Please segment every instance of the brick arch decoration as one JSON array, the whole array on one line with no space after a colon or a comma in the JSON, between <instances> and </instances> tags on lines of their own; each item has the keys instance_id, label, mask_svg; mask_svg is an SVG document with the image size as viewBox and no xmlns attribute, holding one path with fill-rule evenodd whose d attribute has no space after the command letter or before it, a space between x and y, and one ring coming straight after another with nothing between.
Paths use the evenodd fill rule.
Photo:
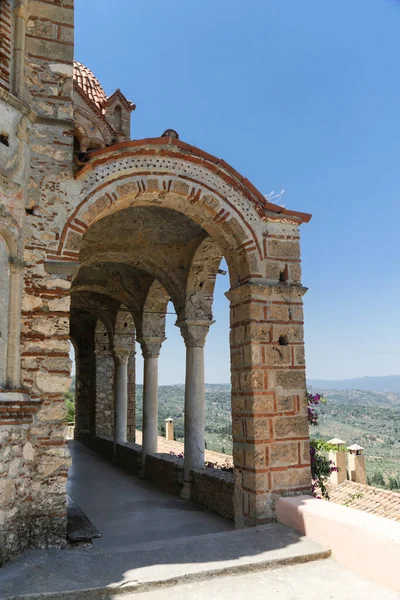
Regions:
<instances>
[{"instance_id":1,"label":"brick arch decoration","mask_svg":"<svg viewBox=\"0 0 400 600\"><path fill-rule=\"evenodd\" d=\"M78 260L81 241L86 230L95 222L117 211L133 206L151 205L168 208L181 212L203 227L220 245L229 266L232 284L263 277L261 265L265 252L263 234L267 222L276 220L299 224L310 219L309 215L288 210L268 202L255 187L224 161L176 139L163 137L121 143L91 153L90 161L74 175L81 184L81 192L76 199L61 233L57 250L48 252L48 260Z\"/></svg>"}]
</instances>

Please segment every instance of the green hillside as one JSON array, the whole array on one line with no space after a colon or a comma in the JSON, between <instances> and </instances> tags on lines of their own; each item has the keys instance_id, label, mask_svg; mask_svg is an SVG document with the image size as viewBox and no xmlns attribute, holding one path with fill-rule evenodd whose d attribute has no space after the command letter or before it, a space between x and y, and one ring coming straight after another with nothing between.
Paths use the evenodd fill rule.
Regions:
<instances>
[{"instance_id":1,"label":"green hillside","mask_svg":"<svg viewBox=\"0 0 400 600\"><path fill-rule=\"evenodd\" d=\"M369 481L373 484L394 489L400 489L400 393L380 392L357 390L331 390L313 389L313 391L323 392L328 402L319 408L320 417L318 428L312 428L311 436L328 440L334 437L340 437L349 445L357 443L364 447ZM228 454L232 454L230 385L207 384L206 389L206 443L208 449ZM159 431L162 436L165 432L165 419L171 417L174 421L176 440L183 441L184 434L184 385L159 386ZM138 384L136 392L136 412L137 428L142 429L142 386Z\"/></svg>"}]
</instances>

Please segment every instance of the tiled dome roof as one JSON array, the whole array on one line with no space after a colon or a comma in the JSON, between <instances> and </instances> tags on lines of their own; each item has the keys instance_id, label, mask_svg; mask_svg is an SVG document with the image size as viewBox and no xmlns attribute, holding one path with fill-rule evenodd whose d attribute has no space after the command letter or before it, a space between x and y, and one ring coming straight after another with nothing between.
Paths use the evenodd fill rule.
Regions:
<instances>
[{"instance_id":1,"label":"tiled dome roof","mask_svg":"<svg viewBox=\"0 0 400 600\"><path fill-rule=\"evenodd\" d=\"M82 64L74 60L74 80L77 84L85 96L102 112L104 112L104 108L107 103L107 98L104 90L97 78L94 75L91 70Z\"/></svg>"}]
</instances>

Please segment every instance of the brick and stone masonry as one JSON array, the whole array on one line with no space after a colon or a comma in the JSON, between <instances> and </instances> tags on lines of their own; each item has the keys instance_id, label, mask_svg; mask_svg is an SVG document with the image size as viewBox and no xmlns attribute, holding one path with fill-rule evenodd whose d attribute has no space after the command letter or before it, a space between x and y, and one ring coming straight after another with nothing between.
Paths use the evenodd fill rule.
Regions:
<instances>
[{"instance_id":1,"label":"brick and stone masonry","mask_svg":"<svg viewBox=\"0 0 400 600\"><path fill-rule=\"evenodd\" d=\"M276 499L281 495L304 493L310 489L309 443L306 409L302 298L305 290L301 283L299 226L311 217L269 203L252 184L224 161L181 141L172 129L160 137L130 141L130 114L135 106L118 90L108 97L91 71L74 60L74 0L0 1L0 237L1 303L8 308L0 316L0 562L28 547L65 546L66 533L66 483L70 461L66 440L66 413L64 394L71 382L70 340L76 351L76 405L75 438L93 448L105 448L114 453L135 437L135 338L145 356L146 380L142 460L146 450L150 459L141 461L142 477L157 474L157 361L165 336L165 313L171 300L186 348L185 451L182 495L195 497L209 488L202 470L204 427L204 344L213 321L212 306L215 281L222 256L227 260L230 278L232 409L235 490L224 513L234 517L239 527L273 520ZM231 488L222 484L223 499Z\"/></svg>"}]
</instances>

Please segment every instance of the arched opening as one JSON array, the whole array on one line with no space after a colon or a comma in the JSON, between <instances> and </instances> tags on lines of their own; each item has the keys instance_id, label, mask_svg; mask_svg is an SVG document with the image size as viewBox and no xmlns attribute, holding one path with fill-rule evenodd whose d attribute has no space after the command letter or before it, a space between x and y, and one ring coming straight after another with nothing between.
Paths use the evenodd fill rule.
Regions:
<instances>
[{"instance_id":1,"label":"arched opening","mask_svg":"<svg viewBox=\"0 0 400 600\"><path fill-rule=\"evenodd\" d=\"M74 438L75 419L75 401L76 381L77 365L77 355L74 341L70 337L69 344L69 357L71 361L71 383L69 389L65 393L64 397L65 397L67 412L68 436L69 440Z\"/></svg>"},{"instance_id":2,"label":"arched opening","mask_svg":"<svg viewBox=\"0 0 400 600\"><path fill-rule=\"evenodd\" d=\"M302 398L305 390L301 295L297 226L302 216L249 198L252 190L244 180L230 187L232 174L213 175L226 167L216 166L206 176L195 158L194 166L171 155L149 151L137 159L138 150L121 145L115 165L100 152L93 153L85 171L85 193L63 230L57 255L81 264L72 284L72 308L92 314L86 325L93 328L100 314L111 340L114 363L114 423L121 408L125 416L122 434L120 428L99 436L96 394L87 393L88 403L77 439L136 474L163 485L181 497L194 499L242 524L253 524L273 517L275 497L283 491L309 490L308 427ZM124 310L132 315L137 352L138 380L143 379L142 438L128 436L129 356L116 341L117 322ZM185 382L180 384L176 410L183 418L183 436L178 429L170 442L181 443L180 452L159 452L167 432L159 385L163 353L168 351L168 360L180 360ZM213 302L216 293L221 306L230 310L230 362L231 394L225 380L223 412L211 385L207 386L207 366L213 370L229 347L209 354L214 320ZM204 473L207 436L210 444L218 443L222 463L228 454L239 473L240 501L234 506L232 465L226 474L223 500L212 480L213 468ZM183 353L169 346L164 337L174 337L166 328L167 312L172 312ZM208 498L204 498L202 477L207 479ZM134 160L141 175L132 177ZM217 326L214 340L219 344L222 338ZM179 175L162 172L179 168ZM141 418L134 418L134 431ZM286 451L290 459L281 463ZM226 420L219 421L222 411ZM204 399L209 394L209 407ZM136 404L133 413L140 413ZM207 432L207 420L212 422Z\"/></svg>"},{"instance_id":3,"label":"arched opening","mask_svg":"<svg viewBox=\"0 0 400 600\"><path fill-rule=\"evenodd\" d=\"M203 354L208 331L212 326L212 307L214 288L222 256L220 247L201 226L181 212L156 206L137 206L116 212L93 223L84 234L79 253L80 267L71 287L71 318L80 323L79 334L85 338L86 370L80 372L84 379L76 384L80 391L77 412L80 417L75 438L104 456L157 484L163 479L166 489L178 493L184 479L190 486L192 468L203 469L205 462L206 407L204 403ZM223 520L218 524L209 522L210 531L229 529L233 525ZM94 395L88 390L87 375L94 361ZM165 423L168 418L174 419L175 433L168 441ZM169 371L169 386L163 386L159 378L158 359L160 355L161 374ZM74 452L75 483L79 478L79 453ZM88 351L90 335L93 340L90 348L95 357L90 361ZM198 366L190 372L190 355ZM189 458L192 462L188 477L185 463ZM199 449L193 452L193 440L197 443L201 440ZM140 389L135 386L136 379L143 383ZM136 341L136 361L132 347ZM169 335L172 343L165 342Z\"/></svg>"},{"instance_id":4,"label":"arched opening","mask_svg":"<svg viewBox=\"0 0 400 600\"><path fill-rule=\"evenodd\" d=\"M115 108L114 113L114 129L119 133L122 129L122 110L121 108L118 104Z\"/></svg>"}]
</instances>

